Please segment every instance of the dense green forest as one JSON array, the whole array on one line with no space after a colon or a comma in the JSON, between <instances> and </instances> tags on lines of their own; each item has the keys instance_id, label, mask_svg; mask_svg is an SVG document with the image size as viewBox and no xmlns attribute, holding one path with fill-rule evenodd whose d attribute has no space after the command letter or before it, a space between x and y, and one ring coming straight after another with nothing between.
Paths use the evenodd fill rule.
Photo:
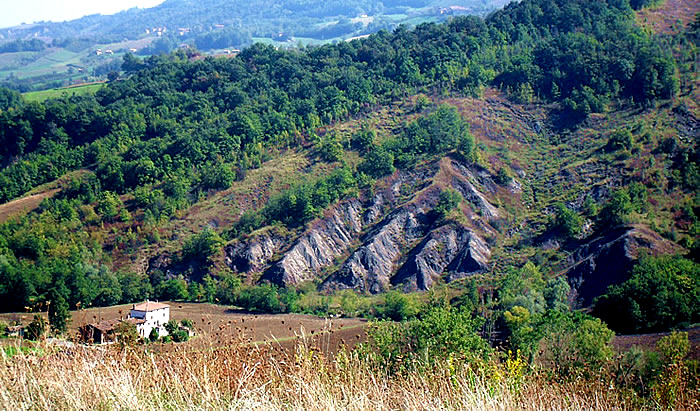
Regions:
<instances>
[{"instance_id":1,"label":"dense green forest","mask_svg":"<svg viewBox=\"0 0 700 411\"><path fill-rule=\"evenodd\" d=\"M123 79L115 79L93 95L67 97L29 103L11 90L0 91L0 203L6 203L61 178L62 189L29 214L0 224L0 311L19 311L53 301L52 307L74 308L132 302L148 297L228 303L267 312L297 311L305 289L280 289L272 285L251 285L229 270L217 271L212 261L225 243L271 225L286 230L300 230L338 201L372 191L377 180L398 170L412 170L417 164L448 155L467 165L483 161L467 120L451 105L433 105L426 96L480 96L486 88L497 88L516 103L554 106L555 128L566 135L592 116L622 105L641 110L675 97L680 91L679 66L689 55L673 55L673 50L697 50L697 31L689 30L677 45L637 27L629 1L529 0L513 3L487 17L456 17L443 24L430 23L376 33L362 40L282 51L259 43L243 50L237 57L196 59L193 49L140 59L128 53L122 61ZM233 226L208 229L181 241L176 254L182 263L198 259L199 274L186 278L158 274L147 276L114 268L114 258L161 242L157 228L176 218L201 200L240 181L265 162L294 149L313 150L332 170L323 176L293 184L273 195L264 207L247 210ZM629 282L612 288L594 304L614 330L631 332L664 330L698 322L698 262L679 259L641 260ZM525 350L533 350L534 332L556 321L599 327L597 322L571 314L548 321L554 310L567 311L569 286L564 278L545 278L539 266L529 263L503 268L490 303L502 316L489 323L502 329ZM417 95L413 116L394 134L380 138L370 126L344 140L325 128L368 114L393 102ZM588 202L589 217L604 228L622 224L630 214L644 211L646 190L631 183L603 199ZM697 147L670 141L658 149L668 151L672 184L692 197L700 187ZM399 320L413 318L421 312L410 298L396 292L378 308L357 311L361 314ZM551 233L572 241L583 232L583 216L558 202L550 225ZM614 155L634 149L631 131L621 130L612 135L606 149ZM472 309L485 301L483 286L469 282L457 304ZM697 205L677 211L688 217L686 247L697 250ZM458 195L446 192L431 215L442 220L462 201ZM606 305L628 304L630 321L609 319ZM649 281L664 292L665 300L639 295L639 288L649 291ZM503 167L496 180L505 187L512 179ZM673 311L673 315L651 315L659 305ZM326 299L307 311L323 312ZM312 12L325 13L296 2L296 7ZM334 1L317 7L340 7ZM346 158L351 151L357 161Z\"/></svg>"},{"instance_id":2,"label":"dense green forest","mask_svg":"<svg viewBox=\"0 0 700 411\"><path fill-rule=\"evenodd\" d=\"M342 41L371 34L383 29L390 30L402 24L413 26L425 22L444 21L454 15L484 15L505 5L508 0L464 0L460 1L432 0L387 1L381 2L363 0L319 2L285 0L272 2L268 1L207 0L199 1L168 0L153 8L141 9L135 8L112 15L92 15L68 22L41 22L0 29L0 85L24 92L56 88L73 84L108 79L108 74L118 71L118 64L123 54L133 51L142 56L165 54L182 47L194 47L204 53L228 53L257 42L266 42L282 48L295 48L307 44L319 44Z\"/></svg>"}]
</instances>

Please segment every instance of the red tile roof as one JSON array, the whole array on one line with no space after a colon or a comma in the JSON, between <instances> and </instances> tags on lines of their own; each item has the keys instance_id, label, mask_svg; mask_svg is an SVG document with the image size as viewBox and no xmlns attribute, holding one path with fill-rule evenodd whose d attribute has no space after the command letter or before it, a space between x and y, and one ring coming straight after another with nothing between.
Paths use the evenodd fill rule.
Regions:
<instances>
[{"instance_id":1,"label":"red tile roof","mask_svg":"<svg viewBox=\"0 0 700 411\"><path fill-rule=\"evenodd\" d=\"M146 301L146 302L139 304L133 306L132 310L145 312L149 312L169 307L169 305L156 302Z\"/></svg>"}]
</instances>

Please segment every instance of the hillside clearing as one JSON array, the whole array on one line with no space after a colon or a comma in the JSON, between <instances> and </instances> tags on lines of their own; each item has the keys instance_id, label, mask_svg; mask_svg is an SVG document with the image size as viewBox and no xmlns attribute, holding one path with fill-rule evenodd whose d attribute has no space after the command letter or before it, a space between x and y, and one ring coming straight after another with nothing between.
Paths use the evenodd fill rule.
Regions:
<instances>
[{"instance_id":1,"label":"hillside clearing","mask_svg":"<svg viewBox=\"0 0 700 411\"><path fill-rule=\"evenodd\" d=\"M26 214L37 208L44 199L53 197L56 193L60 191L59 189L53 189L44 192L17 199L7 203L0 205L0 223L2 223L10 219L10 218Z\"/></svg>"}]
</instances>

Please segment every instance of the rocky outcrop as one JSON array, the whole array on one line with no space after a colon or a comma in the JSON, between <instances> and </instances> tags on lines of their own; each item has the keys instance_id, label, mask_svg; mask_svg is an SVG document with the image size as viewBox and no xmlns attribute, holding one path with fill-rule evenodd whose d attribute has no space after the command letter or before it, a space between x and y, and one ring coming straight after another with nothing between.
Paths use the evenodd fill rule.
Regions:
<instances>
[{"instance_id":1,"label":"rocky outcrop","mask_svg":"<svg viewBox=\"0 0 700 411\"><path fill-rule=\"evenodd\" d=\"M476 273L486 271L491 253L484 240L471 230L452 223L434 230L416 247L410 252L407 260L391 280L392 285L402 285L404 291L427 290L448 271L444 278L447 282Z\"/></svg>"},{"instance_id":2,"label":"rocky outcrop","mask_svg":"<svg viewBox=\"0 0 700 411\"><path fill-rule=\"evenodd\" d=\"M365 292L378 293L405 281L414 289L426 289L445 272L450 273L443 279L447 281L486 269L490 255L488 248L477 232L488 233L492 230L486 222L499 214L480 191L491 179L487 176L476 176L454 159L447 157L430 163L409 172L400 171L382 180L366 200L352 199L336 205L299 236L280 235L273 229L262 231L228 246L225 250L226 264L235 272L243 274L262 274L258 281L266 281L282 286L295 286L308 281L319 281L340 263L340 268L330 274L319 287L324 290L351 288ZM468 214L470 229L465 228L453 222L427 235L430 231L435 218L430 212L437 203L441 191L449 186L459 191L478 212ZM409 257L397 280L394 276L416 244L420 246Z\"/></svg>"},{"instance_id":3,"label":"rocky outcrop","mask_svg":"<svg viewBox=\"0 0 700 411\"><path fill-rule=\"evenodd\" d=\"M171 279L183 275L195 281L200 281L204 275L208 272L208 267L206 259L198 258L182 261L178 258L168 253L155 256L149 259L147 264L146 271L147 275L151 278L155 277L160 281L163 279Z\"/></svg>"},{"instance_id":4,"label":"rocky outcrop","mask_svg":"<svg viewBox=\"0 0 700 411\"><path fill-rule=\"evenodd\" d=\"M462 196L466 200L476 207L482 216L489 220L499 217L498 210L494 207L482 193L477 189L473 183L475 179L473 175L464 165L452 160L449 165L454 172L450 183L454 189L458 191ZM494 183L488 182L487 187ZM495 191L495 187L489 190Z\"/></svg>"},{"instance_id":5,"label":"rocky outcrop","mask_svg":"<svg viewBox=\"0 0 700 411\"><path fill-rule=\"evenodd\" d=\"M296 285L316 278L318 273L325 267L334 263L336 258L346 253L356 237L362 230L362 207L359 201L355 199L336 206L329 217L320 221L304 235L284 254L283 258L266 271L262 280L285 286Z\"/></svg>"},{"instance_id":6,"label":"rocky outcrop","mask_svg":"<svg viewBox=\"0 0 700 411\"><path fill-rule=\"evenodd\" d=\"M263 271L285 244L285 238L273 229L265 231L245 240L237 242L224 248L225 258L226 265L231 268L233 272L244 274L259 273Z\"/></svg>"},{"instance_id":7,"label":"rocky outcrop","mask_svg":"<svg viewBox=\"0 0 700 411\"><path fill-rule=\"evenodd\" d=\"M676 244L663 238L644 225L634 225L614 229L609 231L602 236L581 247L572 257L572 266L566 270L566 274L579 302L583 306L589 306L594 298L606 292L608 286L626 281L629 277L630 272L642 249L653 255L668 254L675 254L681 252L682 248Z\"/></svg>"},{"instance_id":8,"label":"rocky outcrop","mask_svg":"<svg viewBox=\"0 0 700 411\"><path fill-rule=\"evenodd\" d=\"M390 277L395 270L395 266L403 251L408 246L425 235L425 227L424 222L426 218L423 210L412 207L412 209L403 208L391 214L370 233L363 245L350 256L339 270L328 278L320 287L325 290L349 288L357 289L364 292L378 293L386 290L390 282Z\"/></svg>"}]
</instances>

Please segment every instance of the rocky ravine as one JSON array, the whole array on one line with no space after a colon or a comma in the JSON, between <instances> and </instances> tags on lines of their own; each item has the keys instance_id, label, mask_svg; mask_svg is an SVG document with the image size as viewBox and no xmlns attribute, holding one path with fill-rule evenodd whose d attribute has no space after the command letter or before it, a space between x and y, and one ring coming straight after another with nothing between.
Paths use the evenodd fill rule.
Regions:
<instances>
[{"instance_id":1,"label":"rocky ravine","mask_svg":"<svg viewBox=\"0 0 700 411\"><path fill-rule=\"evenodd\" d=\"M320 281L322 290L350 288L363 292L380 293L396 285L406 290L427 290L440 278L449 281L489 269L490 251L482 236L491 232L488 221L498 215L498 211L479 188L482 184L471 171L452 158L445 158L408 173L399 172L383 181L385 188L376 191L370 200L351 199L340 203L327 212L324 217L313 222L305 232L296 238L284 239L269 230L226 247L226 262L232 270L241 274L255 277L261 273L260 281L266 281L283 286L295 286L308 281ZM466 219L466 225L452 221L445 223L435 221L430 212L437 203L440 191L448 187L458 190L475 209Z\"/></svg>"}]
</instances>

